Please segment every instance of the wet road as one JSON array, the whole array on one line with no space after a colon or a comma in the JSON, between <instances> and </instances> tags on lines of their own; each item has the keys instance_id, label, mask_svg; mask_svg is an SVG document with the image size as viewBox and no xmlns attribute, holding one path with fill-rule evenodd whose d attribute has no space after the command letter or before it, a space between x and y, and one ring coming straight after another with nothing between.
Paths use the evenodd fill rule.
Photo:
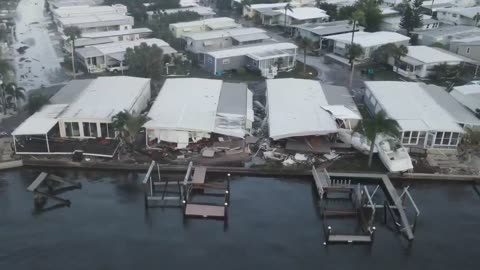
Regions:
<instances>
[{"instance_id":1,"label":"wet road","mask_svg":"<svg viewBox=\"0 0 480 270\"><path fill-rule=\"evenodd\" d=\"M49 31L48 28L51 21L47 14L44 11L45 0L21 0L18 5L16 23L15 66L17 73L17 83L21 86L28 90L34 89L58 83L64 80L65 75L61 67L52 39L55 33L53 29ZM24 49L20 53L18 49Z\"/></svg>"},{"instance_id":2,"label":"wet road","mask_svg":"<svg viewBox=\"0 0 480 270\"><path fill-rule=\"evenodd\" d=\"M410 250L396 233L386 229L380 220L376 222L377 230L373 247L342 245L323 247L324 236L311 185L304 181L249 177L234 177L231 186L231 205L229 209L229 228L224 232L222 222L205 220L190 220L184 226L180 209L156 209L144 210L142 188L138 181L142 175L87 171L58 173L69 179L82 181L83 189L61 194L72 201L72 207L58 209L38 215L33 214L32 194L24 190L33 181L35 174L29 171L9 171L0 173L0 269L30 270L123 269L242 269L307 269L364 270L407 269L411 270L478 269L480 214L480 198L470 185L452 184L448 185L414 184L410 190L422 212L416 231L416 239Z\"/></svg>"}]
</instances>

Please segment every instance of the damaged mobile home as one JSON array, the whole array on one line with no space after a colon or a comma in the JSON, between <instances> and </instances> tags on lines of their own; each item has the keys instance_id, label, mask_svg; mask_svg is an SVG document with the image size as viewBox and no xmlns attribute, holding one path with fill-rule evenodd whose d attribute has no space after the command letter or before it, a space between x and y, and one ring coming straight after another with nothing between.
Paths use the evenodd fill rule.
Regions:
<instances>
[{"instance_id":1,"label":"damaged mobile home","mask_svg":"<svg viewBox=\"0 0 480 270\"><path fill-rule=\"evenodd\" d=\"M212 133L239 138L243 138L251 131L253 120L253 96L246 84L236 83L229 83L219 80L192 78L180 78L178 79L167 79L148 114L149 120L144 126L146 130L147 147L154 148L162 143L174 143L178 149L186 148L191 143L210 138Z\"/></svg>"}]
</instances>

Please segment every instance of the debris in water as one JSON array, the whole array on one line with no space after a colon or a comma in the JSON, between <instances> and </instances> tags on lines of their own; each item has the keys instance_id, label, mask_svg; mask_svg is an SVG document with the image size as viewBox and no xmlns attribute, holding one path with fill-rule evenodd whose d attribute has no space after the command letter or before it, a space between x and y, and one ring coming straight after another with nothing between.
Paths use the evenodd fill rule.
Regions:
<instances>
[{"instance_id":1,"label":"debris in water","mask_svg":"<svg viewBox=\"0 0 480 270\"><path fill-rule=\"evenodd\" d=\"M24 52L30 47L26 46L22 46L23 47L19 47L17 50L18 53L22 54L26 53Z\"/></svg>"}]
</instances>

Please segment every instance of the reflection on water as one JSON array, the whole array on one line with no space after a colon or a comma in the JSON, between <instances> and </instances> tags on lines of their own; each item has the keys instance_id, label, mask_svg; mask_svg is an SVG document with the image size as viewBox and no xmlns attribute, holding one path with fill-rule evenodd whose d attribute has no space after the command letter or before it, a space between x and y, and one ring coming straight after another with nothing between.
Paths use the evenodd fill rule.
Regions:
<instances>
[{"instance_id":1,"label":"reflection on water","mask_svg":"<svg viewBox=\"0 0 480 270\"><path fill-rule=\"evenodd\" d=\"M387 229L378 220L375 242L372 247L340 245L324 247L322 224L310 184L304 181L287 181L270 178L238 177L231 182L231 206L229 210L229 227L227 231L223 231L223 222L208 220L190 220L185 227L180 209L150 209L145 212L140 175L107 172L65 171L54 173L69 180L81 180L83 189L70 191L62 196L72 202L71 208L56 209L40 215L32 215L33 203L32 194L24 189L34 180L38 172L24 170L0 172L0 269L149 269L153 268L198 269L423 269L478 269L476 258L480 252L480 198L471 185L441 185L413 184L410 190L422 212L416 231L416 239L410 250L399 235Z\"/></svg>"}]
</instances>

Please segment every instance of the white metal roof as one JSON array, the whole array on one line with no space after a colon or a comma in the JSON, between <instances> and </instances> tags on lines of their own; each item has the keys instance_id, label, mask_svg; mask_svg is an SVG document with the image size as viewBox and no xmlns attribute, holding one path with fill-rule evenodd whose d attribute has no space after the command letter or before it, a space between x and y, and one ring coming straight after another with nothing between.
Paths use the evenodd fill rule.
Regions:
<instances>
[{"instance_id":1,"label":"white metal roof","mask_svg":"<svg viewBox=\"0 0 480 270\"><path fill-rule=\"evenodd\" d=\"M269 136L275 140L292 137L318 135L324 135L337 132L336 123L330 114L321 107L328 105L326 97L319 82L312 80L292 79L271 79L267 80L267 98L268 108Z\"/></svg>"},{"instance_id":2,"label":"white metal roof","mask_svg":"<svg viewBox=\"0 0 480 270\"><path fill-rule=\"evenodd\" d=\"M220 17L216 18L212 18L201 20L186 22L182 22L178 23L170 24L170 26L179 27L191 27L195 26L208 25L213 24L211 25L221 24L219 25L228 24L236 24L234 19L226 17Z\"/></svg>"},{"instance_id":3,"label":"white metal roof","mask_svg":"<svg viewBox=\"0 0 480 270\"><path fill-rule=\"evenodd\" d=\"M101 52L105 55L110 54L122 52L124 52L129 48L133 48L142 44L142 43L146 43L149 46L155 45L161 48L163 47L170 48L169 44L164 41L160 39L157 39L154 38L150 39L143 39L132 41L127 41L111 43L92 46L93 47Z\"/></svg>"},{"instance_id":4,"label":"white metal roof","mask_svg":"<svg viewBox=\"0 0 480 270\"><path fill-rule=\"evenodd\" d=\"M294 44L290 43L273 43L269 44L259 44L248 46L242 46L236 47L220 50L213 51L205 53L215 58L221 58L238 56L263 52L272 51L278 50L278 51L291 49L295 49L298 47Z\"/></svg>"},{"instance_id":5,"label":"white metal roof","mask_svg":"<svg viewBox=\"0 0 480 270\"><path fill-rule=\"evenodd\" d=\"M408 52L406 56L427 64L439 63L458 62L462 62L463 60L462 58L455 56L455 54L441 50L436 48L425 46L408 46Z\"/></svg>"},{"instance_id":6,"label":"white metal roof","mask_svg":"<svg viewBox=\"0 0 480 270\"><path fill-rule=\"evenodd\" d=\"M356 32L354 36L354 43L358 44L363 47L366 48L366 47L379 46L390 43L394 43L399 42L408 41L411 39L408 37L394 32L381 31L372 33L366 32ZM335 41L345 43L351 43L351 33L346 33L344 34L334 35L326 37L326 39L334 40Z\"/></svg>"},{"instance_id":7,"label":"white metal roof","mask_svg":"<svg viewBox=\"0 0 480 270\"><path fill-rule=\"evenodd\" d=\"M475 113L476 109L480 109L480 85L474 84L469 84L471 85L458 86L454 87L450 94L452 96L459 102L469 109Z\"/></svg>"},{"instance_id":8,"label":"white metal roof","mask_svg":"<svg viewBox=\"0 0 480 270\"><path fill-rule=\"evenodd\" d=\"M112 77L100 77L90 83L88 86L68 108L59 116L63 119L98 119L108 121L117 113L124 110L130 111L139 97L143 95L147 85L150 84L150 79L124 76L116 76Z\"/></svg>"},{"instance_id":9,"label":"white metal roof","mask_svg":"<svg viewBox=\"0 0 480 270\"><path fill-rule=\"evenodd\" d=\"M53 10L52 12L54 16L62 18L65 17L74 17L90 15L95 14L110 14L119 13L125 15L127 11L127 7L120 4L112 6L100 6L78 7L74 7L58 9Z\"/></svg>"},{"instance_id":10,"label":"white metal roof","mask_svg":"<svg viewBox=\"0 0 480 270\"><path fill-rule=\"evenodd\" d=\"M233 29L218 30L214 31L202 32L187 33L183 34L183 37L189 38L193 40L204 40L220 38L225 37L231 37L249 35L257 34L266 32L265 30L258 28L231 28Z\"/></svg>"},{"instance_id":11,"label":"white metal roof","mask_svg":"<svg viewBox=\"0 0 480 270\"><path fill-rule=\"evenodd\" d=\"M250 5L250 8L256 10L256 9L271 8L281 8L285 7L288 3L272 3L268 4L269 3L265 4L256 4Z\"/></svg>"},{"instance_id":12,"label":"white metal roof","mask_svg":"<svg viewBox=\"0 0 480 270\"><path fill-rule=\"evenodd\" d=\"M144 125L147 129L156 129L177 130L206 132L213 132L215 127L215 122L218 103L223 82L219 80L192 78L182 78L180 79L167 79L149 112L148 116L151 120Z\"/></svg>"},{"instance_id":13,"label":"white metal roof","mask_svg":"<svg viewBox=\"0 0 480 270\"><path fill-rule=\"evenodd\" d=\"M291 10L287 10L287 16L291 17L297 20L304 20L322 18L327 18L329 17L325 12L324 10L318 8L312 7L300 7L298 8L294 8ZM278 10L279 14L285 14L284 10Z\"/></svg>"},{"instance_id":14,"label":"white metal roof","mask_svg":"<svg viewBox=\"0 0 480 270\"><path fill-rule=\"evenodd\" d=\"M74 17L66 17L57 19L61 22L61 24L65 26L74 25L78 25L92 23L99 23L104 22L119 21L123 20L127 21L131 21L133 25L133 17L120 14L95 14L91 15L82 16Z\"/></svg>"},{"instance_id":15,"label":"white metal roof","mask_svg":"<svg viewBox=\"0 0 480 270\"><path fill-rule=\"evenodd\" d=\"M125 35L136 34L145 34L152 33L152 30L148 28L134 28L126 30L108 31L97 32L87 33L82 33L81 37L84 38L92 38L109 37Z\"/></svg>"},{"instance_id":16,"label":"white metal roof","mask_svg":"<svg viewBox=\"0 0 480 270\"><path fill-rule=\"evenodd\" d=\"M427 91L423 87L421 83L412 82L390 81L366 81L365 84L390 119L397 120L402 130L426 131L430 130L434 131L463 132L463 129L458 125L453 117L433 99Z\"/></svg>"},{"instance_id":17,"label":"white metal roof","mask_svg":"<svg viewBox=\"0 0 480 270\"><path fill-rule=\"evenodd\" d=\"M167 14L169 14L188 11L195 12L202 16L214 15L216 14L213 10L213 9L209 7L199 6L194 6L192 7L187 7L172 9L166 9L161 11Z\"/></svg>"},{"instance_id":18,"label":"white metal roof","mask_svg":"<svg viewBox=\"0 0 480 270\"><path fill-rule=\"evenodd\" d=\"M345 119L360 120L362 119L360 115L343 105L324 105L326 106L321 106L323 109L329 112L336 118L341 119Z\"/></svg>"},{"instance_id":19,"label":"white metal roof","mask_svg":"<svg viewBox=\"0 0 480 270\"><path fill-rule=\"evenodd\" d=\"M47 105L43 106L41 110L35 113L27 119L15 129L12 133L12 135L41 135L46 134L57 124L58 120L57 118L69 104L54 104L52 105Z\"/></svg>"},{"instance_id":20,"label":"white metal roof","mask_svg":"<svg viewBox=\"0 0 480 270\"><path fill-rule=\"evenodd\" d=\"M437 11L449 13L458 14L468 18L473 19L476 14L479 13L480 13L480 6L476 6L472 7L459 7L445 8L441 8L437 9Z\"/></svg>"}]
</instances>

